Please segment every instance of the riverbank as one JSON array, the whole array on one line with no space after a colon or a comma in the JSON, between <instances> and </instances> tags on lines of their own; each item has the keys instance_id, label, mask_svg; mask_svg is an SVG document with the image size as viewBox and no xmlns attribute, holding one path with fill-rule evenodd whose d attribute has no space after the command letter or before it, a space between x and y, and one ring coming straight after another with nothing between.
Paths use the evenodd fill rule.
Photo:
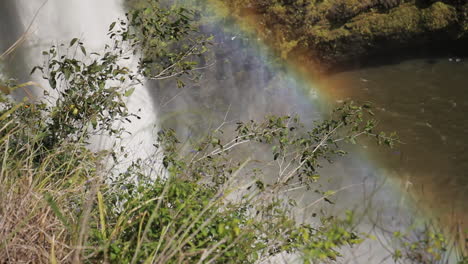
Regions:
<instances>
[{"instance_id":1,"label":"riverbank","mask_svg":"<svg viewBox=\"0 0 468 264\"><path fill-rule=\"evenodd\" d=\"M320 71L324 72L337 71L360 67L367 64L370 58L377 57L381 60L391 60L395 54L402 55L406 57L417 57L422 51L439 53L443 51L444 55L462 56L466 55L466 45L468 45L468 2L457 0L436 1L424 0L403 1L399 0L374 0L352 1L337 0L321 1L290 1L278 0L274 2L232 0L222 3L236 19L245 23L257 33L271 48L285 59L297 61L303 64L319 65Z\"/></svg>"}]
</instances>

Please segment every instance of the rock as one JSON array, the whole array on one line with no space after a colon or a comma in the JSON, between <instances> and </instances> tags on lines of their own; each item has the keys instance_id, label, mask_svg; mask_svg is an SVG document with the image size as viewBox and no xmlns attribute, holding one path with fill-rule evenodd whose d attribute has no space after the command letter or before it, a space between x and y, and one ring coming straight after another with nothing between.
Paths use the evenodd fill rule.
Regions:
<instances>
[{"instance_id":1,"label":"rock","mask_svg":"<svg viewBox=\"0 0 468 264\"><path fill-rule=\"evenodd\" d=\"M294 60L307 60L315 65L321 65L325 71L347 64L365 62L371 56L385 55L392 51L397 52L413 49L417 50L422 47L438 49L442 46L453 43L462 43L468 45L468 1L464 0L310 0L275 0L271 1L261 0L215 0L225 4L237 18L243 21L252 21L250 23L265 42L270 44L282 57ZM239 6L244 6L247 1L250 7L247 13Z\"/></svg>"}]
</instances>

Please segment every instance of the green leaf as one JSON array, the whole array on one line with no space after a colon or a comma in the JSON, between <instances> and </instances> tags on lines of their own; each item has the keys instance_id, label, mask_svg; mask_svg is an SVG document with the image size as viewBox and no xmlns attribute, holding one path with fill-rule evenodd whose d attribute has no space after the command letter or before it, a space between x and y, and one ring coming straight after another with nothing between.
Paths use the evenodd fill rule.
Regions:
<instances>
[{"instance_id":1,"label":"green leaf","mask_svg":"<svg viewBox=\"0 0 468 264\"><path fill-rule=\"evenodd\" d=\"M135 90L134 86L133 88L130 89L125 92L124 96L127 97L131 96L134 92Z\"/></svg>"},{"instance_id":2,"label":"green leaf","mask_svg":"<svg viewBox=\"0 0 468 264\"><path fill-rule=\"evenodd\" d=\"M182 88L185 87L185 83L182 81L178 79L176 82L177 82L177 86L178 88Z\"/></svg>"},{"instance_id":3,"label":"green leaf","mask_svg":"<svg viewBox=\"0 0 468 264\"><path fill-rule=\"evenodd\" d=\"M114 26L115 28L116 22L114 22L109 26L109 30L107 31L109 31L113 30Z\"/></svg>"},{"instance_id":4,"label":"green leaf","mask_svg":"<svg viewBox=\"0 0 468 264\"><path fill-rule=\"evenodd\" d=\"M31 76L36 70L38 70L42 71L44 69L42 67L37 66L33 67L33 68L30 73Z\"/></svg>"},{"instance_id":5,"label":"green leaf","mask_svg":"<svg viewBox=\"0 0 468 264\"><path fill-rule=\"evenodd\" d=\"M213 145L217 145L220 144L220 139L216 138L212 138L211 144L212 143Z\"/></svg>"},{"instance_id":6,"label":"green leaf","mask_svg":"<svg viewBox=\"0 0 468 264\"><path fill-rule=\"evenodd\" d=\"M275 153L274 156L274 160L277 160L280 154L281 153Z\"/></svg>"},{"instance_id":7,"label":"green leaf","mask_svg":"<svg viewBox=\"0 0 468 264\"><path fill-rule=\"evenodd\" d=\"M65 67L64 72L65 77L67 80L70 79L71 73L70 69L66 68Z\"/></svg>"},{"instance_id":8,"label":"green leaf","mask_svg":"<svg viewBox=\"0 0 468 264\"><path fill-rule=\"evenodd\" d=\"M78 38L73 38L70 43L69 45L70 47L74 45L78 40Z\"/></svg>"},{"instance_id":9,"label":"green leaf","mask_svg":"<svg viewBox=\"0 0 468 264\"><path fill-rule=\"evenodd\" d=\"M94 129L98 128L97 127L97 121L96 117L94 117L91 119L91 123Z\"/></svg>"},{"instance_id":10,"label":"green leaf","mask_svg":"<svg viewBox=\"0 0 468 264\"><path fill-rule=\"evenodd\" d=\"M80 45L80 48L83 54L86 55L87 55L86 50L84 47L85 46Z\"/></svg>"}]
</instances>

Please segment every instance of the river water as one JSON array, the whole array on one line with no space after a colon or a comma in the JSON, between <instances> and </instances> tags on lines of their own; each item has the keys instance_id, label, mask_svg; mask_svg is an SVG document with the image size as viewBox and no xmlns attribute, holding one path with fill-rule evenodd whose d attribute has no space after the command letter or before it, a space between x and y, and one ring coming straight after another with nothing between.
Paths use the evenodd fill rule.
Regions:
<instances>
[{"instance_id":1,"label":"river water","mask_svg":"<svg viewBox=\"0 0 468 264\"><path fill-rule=\"evenodd\" d=\"M351 159L332 167L327 173L339 179L333 188L361 182L366 178L381 174L398 182L400 189L411 194L414 204L423 208L428 217L438 217L445 223L456 224L468 220L468 136L468 93L468 59L445 57L447 58L408 60L399 63L372 67L329 75L321 81L322 89L333 95L333 100L337 102L348 99L373 102L381 130L397 132L402 142L392 150L370 146L360 151L364 157ZM212 59L216 64L203 72L199 82L180 89L161 83L150 83L144 94L139 95L145 99L133 104L137 107L147 107L152 121L156 119L154 113L159 112L159 122L166 126L171 126L179 130L182 140L190 140L194 135L205 132L209 127L215 128L223 121L259 119L268 114L285 115L295 113L301 115L303 121L308 123L319 118L323 103L312 90L304 92L306 86L282 69L272 65L255 47L249 46L252 42L235 33L224 34L219 29L206 32L215 35L216 48ZM37 52L37 39L67 40L71 37L84 35L86 40L100 44L103 39L89 33L102 34L114 16L105 19L97 14L83 23L80 14L88 13L91 3L79 5L72 9L59 1L51 1L38 18L33 36L27 46ZM388 208L387 213L391 214L400 203L390 204L399 196L386 188L377 199ZM33 16L38 7L25 9L21 16L24 26ZM358 203L356 192L343 193L342 199ZM21 32L0 26L7 36ZM63 25L58 22L72 15L76 19L69 19L70 25ZM122 10L115 5L112 12L116 16L122 15ZM93 30L96 23L103 27L100 32ZM306 197L304 203L315 201L315 197ZM53 13L59 13L62 19L53 19ZM43 32L56 35L44 37ZM151 97L154 101L154 109L152 105Z\"/></svg>"},{"instance_id":2,"label":"river water","mask_svg":"<svg viewBox=\"0 0 468 264\"><path fill-rule=\"evenodd\" d=\"M468 59L453 57L409 60L403 62L335 74L324 80L325 87L331 89L336 100L352 99L362 101L372 101L375 107L376 118L380 121L379 127L384 130L397 132L402 142L392 151L368 150L368 153L379 166L387 170L389 176L399 179L413 196L416 205L424 207L429 214L451 224L460 223L466 227L468 218L468 104Z\"/></svg>"},{"instance_id":3,"label":"river water","mask_svg":"<svg viewBox=\"0 0 468 264\"><path fill-rule=\"evenodd\" d=\"M334 102L349 100L373 103L379 130L398 133L401 143L391 149L369 145L359 151L382 177L395 180L401 192L410 194L415 207L420 208L432 220L440 218L445 223L460 224L468 219L468 115L468 59L457 57L444 57L408 60L333 74L325 77L314 88L310 83L303 85L286 70L274 66L255 46L255 41L239 34L225 33L218 29L206 33L214 34L217 45L214 58L215 66L203 73L200 83L180 89L155 85L152 91L162 114L162 124L187 129L182 136L188 138L196 131L205 131L209 122L214 127L221 122L229 109L228 120L241 120L258 119L267 114L299 114L306 123L317 119L324 110L324 101L313 93L313 89L322 90L333 99L325 103L332 106Z\"/></svg>"},{"instance_id":4,"label":"river water","mask_svg":"<svg viewBox=\"0 0 468 264\"><path fill-rule=\"evenodd\" d=\"M468 216L468 178L466 174L468 167L468 158L465 151L468 146L468 104L466 91L468 84L468 59L458 58L418 59L338 73L324 77L315 87L310 83L302 83L290 71L272 63L267 56L263 56L253 40L236 33L224 33L215 30L207 33L215 35L216 47L212 60L217 64L203 72L200 82L179 88L153 83L152 92L160 113L162 126L176 128L183 141L190 141L208 128L215 128L224 121L258 120L269 114L285 115L298 113L306 124L319 119L322 113L336 102L351 100L373 103L380 130L397 132L402 143L390 149L369 144L351 150L349 157L330 165L325 164L322 174L325 178L324 186L335 190L359 184L365 183L342 191L333 199L337 205L333 212L342 212L347 209L367 210L373 204L367 220L362 220L361 227L372 229L372 224L378 216L380 222L390 229L397 230L408 227L413 217L436 224L439 219L446 227L464 223ZM295 194L306 208L318 199L313 193L301 191ZM372 256L359 263L371 263L382 260L388 252L376 250L375 245L370 245ZM334 100L325 102L321 99L319 90L325 91ZM317 212L317 207L303 211L301 215L311 215Z\"/></svg>"}]
</instances>

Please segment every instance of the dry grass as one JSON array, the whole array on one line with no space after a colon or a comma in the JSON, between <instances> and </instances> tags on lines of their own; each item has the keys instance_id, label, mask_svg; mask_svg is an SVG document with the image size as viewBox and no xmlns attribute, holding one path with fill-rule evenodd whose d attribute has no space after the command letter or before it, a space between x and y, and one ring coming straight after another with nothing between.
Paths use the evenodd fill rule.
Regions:
<instances>
[{"instance_id":1,"label":"dry grass","mask_svg":"<svg viewBox=\"0 0 468 264\"><path fill-rule=\"evenodd\" d=\"M83 144L66 144L51 151L42 152L38 162L38 153L42 151L37 145L38 135L24 131L34 132L24 124L12 125L12 121L3 120L0 130L0 150L1 154L0 181L0 263L71 263L78 246L77 234L80 230L77 217L84 208L81 204L84 198L89 196L86 186L87 180L91 178L96 167L96 155L86 150Z\"/></svg>"},{"instance_id":2,"label":"dry grass","mask_svg":"<svg viewBox=\"0 0 468 264\"><path fill-rule=\"evenodd\" d=\"M65 226L62 224L53 211L44 200L41 194L37 192L31 177L29 177L10 184L2 184L0 191L3 194L0 200L0 235L2 242L0 249L0 258L5 263L51 263L51 257L54 255L58 262L63 263L67 262L72 251L68 244L69 240L68 233Z\"/></svg>"}]
</instances>

